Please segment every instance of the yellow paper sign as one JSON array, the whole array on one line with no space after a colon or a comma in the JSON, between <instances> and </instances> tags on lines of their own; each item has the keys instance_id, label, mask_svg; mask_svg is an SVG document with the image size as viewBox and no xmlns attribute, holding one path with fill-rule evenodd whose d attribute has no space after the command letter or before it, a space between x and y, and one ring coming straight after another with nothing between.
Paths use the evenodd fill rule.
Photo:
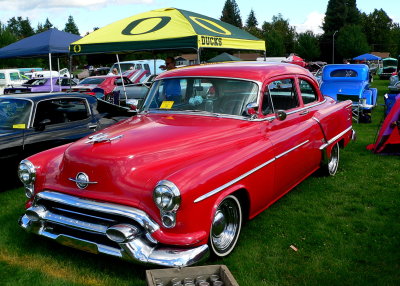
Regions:
<instances>
[{"instance_id":1,"label":"yellow paper sign","mask_svg":"<svg viewBox=\"0 0 400 286\"><path fill-rule=\"evenodd\" d=\"M171 109L174 103L174 101L163 101L160 107L160 108L165 109Z\"/></svg>"},{"instance_id":2,"label":"yellow paper sign","mask_svg":"<svg viewBox=\"0 0 400 286\"><path fill-rule=\"evenodd\" d=\"M13 127L15 129L25 129L26 127L26 125L24 124L14 124Z\"/></svg>"}]
</instances>

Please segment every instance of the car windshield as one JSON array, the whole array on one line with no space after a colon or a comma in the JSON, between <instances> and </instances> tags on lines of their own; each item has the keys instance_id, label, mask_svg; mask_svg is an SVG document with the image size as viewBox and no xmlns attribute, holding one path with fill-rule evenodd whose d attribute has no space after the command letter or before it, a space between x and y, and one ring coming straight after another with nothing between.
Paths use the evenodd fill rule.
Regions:
<instances>
[{"instance_id":1,"label":"car windshield","mask_svg":"<svg viewBox=\"0 0 400 286\"><path fill-rule=\"evenodd\" d=\"M36 86L40 86L45 84L47 80L48 79L41 78L43 79L31 79L24 83L26 84L23 85Z\"/></svg>"},{"instance_id":2,"label":"car windshield","mask_svg":"<svg viewBox=\"0 0 400 286\"><path fill-rule=\"evenodd\" d=\"M32 107L32 103L30 101L22 99L14 99L0 98L0 129L24 129L28 127L29 119Z\"/></svg>"},{"instance_id":3,"label":"car windshield","mask_svg":"<svg viewBox=\"0 0 400 286\"><path fill-rule=\"evenodd\" d=\"M120 65L116 64L115 64L111 67L110 71L111 73L114 68L116 68L119 72L119 66L121 67L122 73L123 73L129 70L134 70L135 68L135 64L133 63L120 63Z\"/></svg>"},{"instance_id":4,"label":"car windshield","mask_svg":"<svg viewBox=\"0 0 400 286\"><path fill-rule=\"evenodd\" d=\"M79 84L100 84L106 79L104 78L86 78L82 80Z\"/></svg>"},{"instance_id":5,"label":"car windshield","mask_svg":"<svg viewBox=\"0 0 400 286\"><path fill-rule=\"evenodd\" d=\"M21 76L20 76L19 72L13 72L11 73L10 74L10 79L13 81L18 80L22 80Z\"/></svg>"},{"instance_id":6,"label":"car windshield","mask_svg":"<svg viewBox=\"0 0 400 286\"><path fill-rule=\"evenodd\" d=\"M169 79L164 79L157 81L153 84L142 110L150 111L154 110L173 111L201 112L216 113L226 115L247 116L246 109L246 104L257 102L258 90L258 86L255 82L240 80L221 78L173 78Z\"/></svg>"}]
</instances>

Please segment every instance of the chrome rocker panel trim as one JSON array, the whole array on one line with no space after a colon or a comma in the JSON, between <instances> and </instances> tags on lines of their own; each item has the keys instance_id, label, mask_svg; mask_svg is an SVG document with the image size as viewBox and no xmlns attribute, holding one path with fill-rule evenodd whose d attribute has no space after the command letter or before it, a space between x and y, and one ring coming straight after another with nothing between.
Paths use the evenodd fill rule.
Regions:
<instances>
[{"instance_id":1,"label":"chrome rocker panel trim","mask_svg":"<svg viewBox=\"0 0 400 286\"><path fill-rule=\"evenodd\" d=\"M53 213L48 210L43 211L43 206L38 203L36 198L33 204L19 220L19 225L27 231L56 241L61 244L95 254L104 254L113 256L130 261L143 264L150 264L171 267L182 267L194 264L207 259L209 255L209 249L207 244L192 248L183 248L163 246L158 245L156 240L152 238L150 233L159 229L159 226L153 221L142 211L129 207L106 203L97 202L54 192L46 191L35 195L40 199L44 199L85 209L114 214L123 215L131 218L140 224L146 231L145 236L138 236L130 241L122 243L115 243L119 248L61 233L56 233L49 224L53 224L65 226L74 229L87 231L101 235L105 235L107 227L101 225L80 220Z\"/></svg>"}]
</instances>

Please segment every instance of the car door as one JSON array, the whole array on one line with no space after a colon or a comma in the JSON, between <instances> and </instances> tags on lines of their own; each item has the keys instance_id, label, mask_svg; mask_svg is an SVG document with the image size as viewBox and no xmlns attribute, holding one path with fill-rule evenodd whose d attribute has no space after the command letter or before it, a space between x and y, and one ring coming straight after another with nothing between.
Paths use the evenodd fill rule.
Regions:
<instances>
[{"instance_id":1,"label":"car door","mask_svg":"<svg viewBox=\"0 0 400 286\"><path fill-rule=\"evenodd\" d=\"M25 150L30 153L34 153L77 140L95 131L97 124L89 108L88 102L83 98L54 98L38 102L37 104L32 127L25 135Z\"/></svg>"},{"instance_id":2,"label":"car door","mask_svg":"<svg viewBox=\"0 0 400 286\"><path fill-rule=\"evenodd\" d=\"M5 161L6 159L11 161L20 159L23 149L23 143L24 133L29 125L29 121L31 116L33 104L30 100L16 98L0 97L0 161L4 167L7 165Z\"/></svg>"},{"instance_id":3,"label":"car door","mask_svg":"<svg viewBox=\"0 0 400 286\"><path fill-rule=\"evenodd\" d=\"M320 133L318 125L312 118L312 113L304 105L299 94L298 79L294 76L282 76L268 81L264 86L264 92L262 106L262 111L265 116L272 119L266 125L266 131L268 138L272 141L275 157L275 168L276 172L275 181L275 189L276 197L278 197L293 187L313 171L316 169L316 163L320 158L319 151L315 143L315 139ZM287 116L285 119L278 119L277 112Z\"/></svg>"}]
</instances>

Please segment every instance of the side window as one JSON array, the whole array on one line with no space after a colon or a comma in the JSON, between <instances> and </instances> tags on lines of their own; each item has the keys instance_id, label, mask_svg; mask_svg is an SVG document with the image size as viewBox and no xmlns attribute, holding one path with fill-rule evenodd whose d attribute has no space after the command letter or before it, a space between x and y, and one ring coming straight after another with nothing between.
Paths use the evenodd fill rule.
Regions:
<instances>
[{"instance_id":1,"label":"side window","mask_svg":"<svg viewBox=\"0 0 400 286\"><path fill-rule=\"evenodd\" d=\"M63 123L87 119L90 115L87 108L86 101L83 99L70 98L68 99L60 99L48 100L42 101L38 103L35 116L34 125L36 126L40 123L45 121L46 125L50 125Z\"/></svg>"},{"instance_id":2,"label":"side window","mask_svg":"<svg viewBox=\"0 0 400 286\"><path fill-rule=\"evenodd\" d=\"M144 69L150 73L150 68L148 64L144 64Z\"/></svg>"},{"instance_id":3,"label":"side window","mask_svg":"<svg viewBox=\"0 0 400 286\"><path fill-rule=\"evenodd\" d=\"M136 67L136 69L142 69L142 67L143 69L142 64L137 64Z\"/></svg>"},{"instance_id":4,"label":"side window","mask_svg":"<svg viewBox=\"0 0 400 286\"><path fill-rule=\"evenodd\" d=\"M273 107L275 111L280 109L281 110L288 110L299 106L298 97L296 91L294 79L282 79L273 82L268 85L268 90L271 97Z\"/></svg>"},{"instance_id":5,"label":"side window","mask_svg":"<svg viewBox=\"0 0 400 286\"><path fill-rule=\"evenodd\" d=\"M302 99L304 104L306 104L314 102L318 100L318 98L317 94L310 83L305 80L301 79L300 82L300 88Z\"/></svg>"},{"instance_id":6,"label":"side window","mask_svg":"<svg viewBox=\"0 0 400 286\"><path fill-rule=\"evenodd\" d=\"M5 79L5 74L4 73L0 73L0 79Z\"/></svg>"}]
</instances>

